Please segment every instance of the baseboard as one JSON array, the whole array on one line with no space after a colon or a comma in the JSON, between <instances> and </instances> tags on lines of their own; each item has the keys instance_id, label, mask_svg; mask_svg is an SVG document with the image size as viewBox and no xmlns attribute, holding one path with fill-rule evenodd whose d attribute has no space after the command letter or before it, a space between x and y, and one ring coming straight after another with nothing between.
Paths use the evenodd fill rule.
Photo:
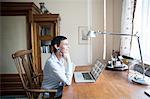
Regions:
<instances>
[{"instance_id":1,"label":"baseboard","mask_svg":"<svg viewBox=\"0 0 150 99\"><path fill-rule=\"evenodd\" d=\"M0 74L0 94L1 96L6 95L25 95L25 91L24 90L20 79L19 74Z\"/></svg>"}]
</instances>

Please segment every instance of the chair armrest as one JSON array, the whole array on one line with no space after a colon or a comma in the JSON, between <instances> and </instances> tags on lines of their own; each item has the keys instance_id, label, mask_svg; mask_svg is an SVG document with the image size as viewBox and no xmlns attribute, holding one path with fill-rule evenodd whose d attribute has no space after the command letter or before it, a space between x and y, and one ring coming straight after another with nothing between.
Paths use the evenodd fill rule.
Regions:
<instances>
[{"instance_id":1,"label":"chair armrest","mask_svg":"<svg viewBox=\"0 0 150 99\"><path fill-rule=\"evenodd\" d=\"M50 93L56 93L58 91L56 90L51 90L39 89L26 89L26 91L38 93L47 93L45 92Z\"/></svg>"},{"instance_id":2,"label":"chair armrest","mask_svg":"<svg viewBox=\"0 0 150 99\"><path fill-rule=\"evenodd\" d=\"M26 89L27 92L31 93L33 97L31 98L35 98L34 93L43 93L38 95L40 96L36 97L38 99L42 99L40 98L44 99L47 99L49 97L45 97L44 93L49 93L50 96L49 99L54 99L55 95L57 91L58 90L52 90L38 89Z\"/></svg>"}]
</instances>

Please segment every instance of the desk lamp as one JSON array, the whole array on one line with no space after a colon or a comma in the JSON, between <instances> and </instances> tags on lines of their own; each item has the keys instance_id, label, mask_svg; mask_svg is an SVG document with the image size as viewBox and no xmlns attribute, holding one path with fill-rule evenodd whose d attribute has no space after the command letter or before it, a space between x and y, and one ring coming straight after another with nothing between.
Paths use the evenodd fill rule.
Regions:
<instances>
[{"instance_id":1,"label":"desk lamp","mask_svg":"<svg viewBox=\"0 0 150 99\"><path fill-rule=\"evenodd\" d=\"M139 49L140 55L141 64L143 69L143 73L142 77L138 74L137 73L135 74L136 73L132 74L132 77L129 73L128 79L131 81L142 84L150 85L150 78L148 77L149 78L145 77L145 73L147 69L145 71L144 62L143 64L143 59L141 49L140 43L139 36L136 35L137 33L133 35L134 34L127 34L117 33L103 32L97 31L99 32L93 31L92 30L88 32L87 35L89 37L96 37L98 35L112 35L125 36L136 37L137 39Z\"/></svg>"}]
</instances>

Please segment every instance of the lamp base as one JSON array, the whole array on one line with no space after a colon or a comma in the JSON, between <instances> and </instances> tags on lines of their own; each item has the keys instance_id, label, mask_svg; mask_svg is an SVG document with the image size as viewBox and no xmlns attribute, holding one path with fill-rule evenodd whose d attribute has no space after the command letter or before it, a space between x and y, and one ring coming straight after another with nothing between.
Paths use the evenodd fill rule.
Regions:
<instances>
[{"instance_id":1,"label":"lamp base","mask_svg":"<svg viewBox=\"0 0 150 99\"><path fill-rule=\"evenodd\" d=\"M128 66L125 64L123 63L117 66L115 64L115 66L111 64L110 65L108 64L106 68L107 69L112 70L121 71L128 70Z\"/></svg>"},{"instance_id":2,"label":"lamp base","mask_svg":"<svg viewBox=\"0 0 150 99\"><path fill-rule=\"evenodd\" d=\"M130 70L128 76L129 81L133 81L132 82L144 85L150 85L150 77L144 75L136 71Z\"/></svg>"}]
</instances>

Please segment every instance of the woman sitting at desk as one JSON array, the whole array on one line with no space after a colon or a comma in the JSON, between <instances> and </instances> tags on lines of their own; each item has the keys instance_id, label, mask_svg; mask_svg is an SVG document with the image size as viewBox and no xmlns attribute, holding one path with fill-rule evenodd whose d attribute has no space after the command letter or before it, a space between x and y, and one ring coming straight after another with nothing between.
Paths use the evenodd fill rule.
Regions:
<instances>
[{"instance_id":1,"label":"woman sitting at desk","mask_svg":"<svg viewBox=\"0 0 150 99\"><path fill-rule=\"evenodd\" d=\"M69 48L67 38L63 36L58 36L54 38L51 42L51 55L50 57L46 62L43 73L44 73L43 81L42 84L42 88L47 89L57 89L57 91L56 96L55 94L56 99L60 99L62 97L63 87L66 83L66 85L71 85L73 75L74 67L71 61L69 53ZM64 65L65 61L67 66Z\"/></svg>"}]
</instances>

